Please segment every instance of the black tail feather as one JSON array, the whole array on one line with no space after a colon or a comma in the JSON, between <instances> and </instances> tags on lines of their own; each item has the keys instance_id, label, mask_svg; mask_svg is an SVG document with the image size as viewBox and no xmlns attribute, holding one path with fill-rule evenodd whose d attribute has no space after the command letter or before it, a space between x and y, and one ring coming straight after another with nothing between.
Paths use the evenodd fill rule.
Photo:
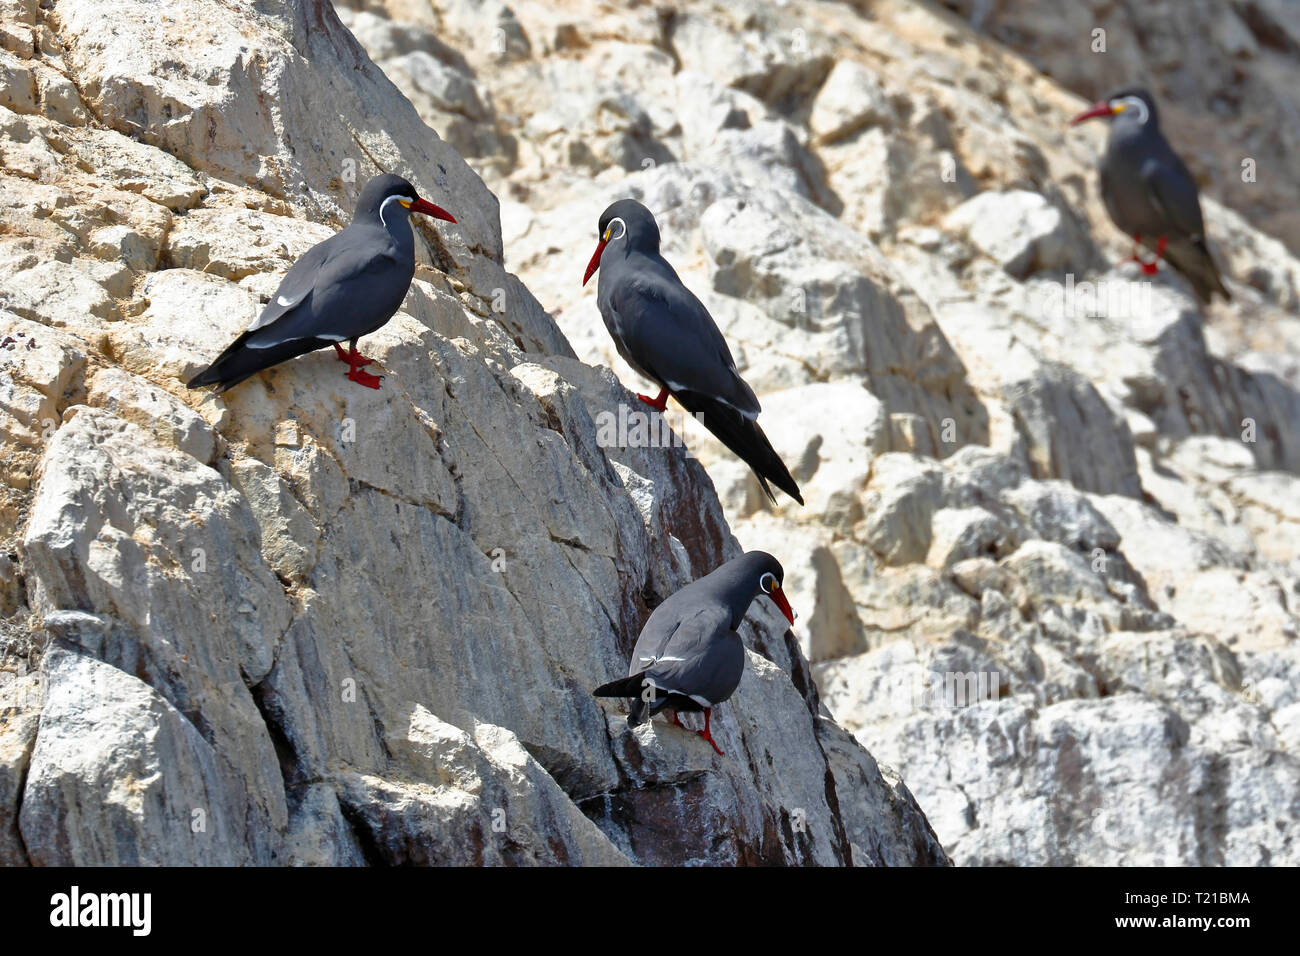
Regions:
<instances>
[{"instance_id":1,"label":"black tail feather","mask_svg":"<svg viewBox=\"0 0 1300 956\"><path fill-rule=\"evenodd\" d=\"M639 697L643 684L644 672L609 682L598 687L591 694L596 697Z\"/></svg>"},{"instance_id":2,"label":"black tail feather","mask_svg":"<svg viewBox=\"0 0 1300 956\"><path fill-rule=\"evenodd\" d=\"M621 697L631 699L627 720L629 726L637 726L650 716L648 705L641 697L645 671L633 675L609 682L598 687L591 694L596 697Z\"/></svg>"},{"instance_id":3,"label":"black tail feather","mask_svg":"<svg viewBox=\"0 0 1300 956\"><path fill-rule=\"evenodd\" d=\"M191 389L214 385L218 386L218 390L224 392L258 372L287 360L329 345L329 342L316 339L297 339L264 349L253 349L244 344L250 334L246 332L225 349L208 367L185 383Z\"/></svg>"},{"instance_id":4,"label":"black tail feather","mask_svg":"<svg viewBox=\"0 0 1300 956\"><path fill-rule=\"evenodd\" d=\"M1231 296L1221 279L1220 272L1203 238L1190 241L1175 241L1168 244L1164 254L1165 260L1188 280L1201 303L1209 304L1216 292L1229 301Z\"/></svg>"},{"instance_id":5,"label":"black tail feather","mask_svg":"<svg viewBox=\"0 0 1300 956\"><path fill-rule=\"evenodd\" d=\"M635 727L664 710L698 712L705 706L685 695L653 689L644 679L648 671L643 671L628 677L609 682L595 689L591 694L596 697L621 697L630 700L627 722L629 726ZM650 695L645 693L647 686L652 688Z\"/></svg>"},{"instance_id":6,"label":"black tail feather","mask_svg":"<svg viewBox=\"0 0 1300 956\"><path fill-rule=\"evenodd\" d=\"M764 492L771 501L776 502L768 483L769 481L800 504L804 503L797 485L788 470L767 439L760 426L730 406L697 392L673 392L673 397L693 415L699 416L707 429L753 469Z\"/></svg>"}]
</instances>

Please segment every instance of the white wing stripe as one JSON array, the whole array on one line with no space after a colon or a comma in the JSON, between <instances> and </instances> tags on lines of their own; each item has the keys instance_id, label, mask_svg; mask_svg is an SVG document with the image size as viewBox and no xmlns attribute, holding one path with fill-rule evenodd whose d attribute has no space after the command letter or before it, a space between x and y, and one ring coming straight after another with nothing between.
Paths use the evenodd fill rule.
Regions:
<instances>
[{"instance_id":1,"label":"white wing stripe","mask_svg":"<svg viewBox=\"0 0 1300 956\"><path fill-rule=\"evenodd\" d=\"M678 690L667 686L661 686L651 679L647 679L646 683L657 691L667 695L674 694L690 698L697 703L706 708L711 708L714 706L712 702L700 695L687 693Z\"/></svg>"},{"instance_id":2,"label":"white wing stripe","mask_svg":"<svg viewBox=\"0 0 1300 956\"><path fill-rule=\"evenodd\" d=\"M731 408L747 420L752 421L756 419L760 411L753 411L742 409L724 398L715 395L710 397L722 404ZM674 381L665 379L665 383L668 385L670 392L691 391L688 387ZM733 367L733 374L736 372Z\"/></svg>"}]
</instances>

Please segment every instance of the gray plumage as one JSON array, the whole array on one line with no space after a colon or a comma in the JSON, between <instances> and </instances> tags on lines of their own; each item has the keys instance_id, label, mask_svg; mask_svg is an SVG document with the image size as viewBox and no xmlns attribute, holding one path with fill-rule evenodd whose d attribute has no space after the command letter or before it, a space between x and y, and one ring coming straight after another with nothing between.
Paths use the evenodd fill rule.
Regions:
<instances>
[{"instance_id":1,"label":"gray plumage","mask_svg":"<svg viewBox=\"0 0 1300 956\"><path fill-rule=\"evenodd\" d=\"M1198 189L1192 174L1161 133L1156 103L1147 91L1135 86L1118 90L1075 119L1075 123L1094 117L1107 118L1110 124L1107 146L1099 162L1100 193L1111 219L1124 232L1166 260L1188 280L1200 301L1208 303L1215 292L1230 297L1207 245Z\"/></svg>"},{"instance_id":2,"label":"gray plumage","mask_svg":"<svg viewBox=\"0 0 1300 956\"><path fill-rule=\"evenodd\" d=\"M346 341L351 344L349 365L349 378L377 388L378 378L359 371L368 361L356 353L355 341L383 326L401 306L415 273L414 237L409 220L411 211L423 212L454 222L444 211L420 199L411 183L396 175L384 174L372 178L362 189L351 224L333 236L311 248L289 270L259 318L209 366L186 384L191 388L216 384L222 392L261 370L310 351Z\"/></svg>"},{"instance_id":3,"label":"gray plumage","mask_svg":"<svg viewBox=\"0 0 1300 956\"><path fill-rule=\"evenodd\" d=\"M730 698L740 683L746 654L737 630L755 596L767 593L791 621L794 616L782 592L783 570L775 558L765 552L753 551L731 560L672 595L651 613L634 646L627 677L602 685L593 692L594 696L630 697L628 724L634 727L665 709L676 711L706 711Z\"/></svg>"},{"instance_id":4,"label":"gray plumage","mask_svg":"<svg viewBox=\"0 0 1300 956\"><path fill-rule=\"evenodd\" d=\"M663 388L754 470L766 495L773 499L769 481L803 504L797 485L755 421L761 409L755 394L739 374L729 347L708 311L659 252L660 234L652 213L640 203L627 198L608 206L597 225L601 241L583 282L599 267L597 306L620 356L640 375Z\"/></svg>"}]
</instances>

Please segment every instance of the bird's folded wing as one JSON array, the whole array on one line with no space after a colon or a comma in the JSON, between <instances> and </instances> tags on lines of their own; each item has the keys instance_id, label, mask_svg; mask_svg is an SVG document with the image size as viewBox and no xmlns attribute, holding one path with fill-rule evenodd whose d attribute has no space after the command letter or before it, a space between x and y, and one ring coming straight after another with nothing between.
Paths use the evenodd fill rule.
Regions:
<instances>
[{"instance_id":1,"label":"bird's folded wing","mask_svg":"<svg viewBox=\"0 0 1300 956\"><path fill-rule=\"evenodd\" d=\"M730 611L720 606L707 606L688 614L674 631L654 662L633 661L634 666L648 667L647 676L659 690L690 696L706 706L726 697L735 686L727 687L730 668L720 665L719 655L735 649L727 647L731 631Z\"/></svg>"},{"instance_id":2,"label":"bird's folded wing","mask_svg":"<svg viewBox=\"0 0 1300 956\"><path fill-rule=\"evenodd\" d=\"M1185 238L1200 238L1204 232L1203 218L1196 185L1192 175L1176 156L1171 155L1167 157L1149 159L1142 164L1139 175L1146 186L1153 201L1171 227L1168 239Z\"/></svg>"},{"instance_id":3,"label":"bird's folded wing","mask_svg":"<svg viewBox=\"0 0 1300 956\"><path fill-rule=\"evenodd\" d=\"M321 267L330 254L332 245L337 237L332 237L311 248L293 264L280 283L271 299L257 320L246 331L252 332L271 326L277 320L296 307L311 293Z\"/></svg>"},{"instance_id":4,"label":"bird's folded wing","mask_svg":"<svg viewBox=\"0 0 1300 956\"><path fill-rule=\"evenodd\" d=\"M625 346L643 368L657 376L674 391L688 390L708 395L731 406L751 419L761 411L757 398L740 376L726 342L706 308L684 285L669 283L659 277L634 277L620 283L609 298L610 306L616 311Z\"/></svg>"},{"instance_id":5,"label":"bird's folded wing","mask_svg":"<svg viewBox=\"0 0 1300 956\"><path fill-rule=\"evenodd\" d=\"M394 312L409 287L410 275L401 283L401 266L385 249L355 245L332 244L332 239L313 248L290 269L262 316L251 328L246 343L251 348L270 348L292 340L312 338L340 341L364 334Z\"/></svg>"}]
</instances>

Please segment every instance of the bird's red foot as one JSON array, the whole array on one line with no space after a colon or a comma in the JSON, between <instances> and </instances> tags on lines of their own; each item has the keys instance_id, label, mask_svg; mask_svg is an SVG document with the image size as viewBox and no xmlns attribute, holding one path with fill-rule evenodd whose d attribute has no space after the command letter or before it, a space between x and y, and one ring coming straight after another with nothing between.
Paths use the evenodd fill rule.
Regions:
<instances>
[{"instance_id":1,"label":"bird's red foot","mask_svg":"<svg viewBox=\"0 0 1300 956\"><path fill-rule=\"evenodd\" d=\"M1163 258L1167 244L1167 238L1161 237L1158 241L1154 259L1150 262L1142 262L1142 271L1147 275L1153 275L1157 274L1160 262Z\"/></svg>"},{"instance_id":2,"label":"bird's red foot","mask_svg":"<svg viewBox=\"0 0 1300 956\"><path fill-rule=\"evenodd\" d=\"M350 352L344 350L338 343L334 343L334 347L338 360L347 362L352 366L363 366L371 364L373 360L366 358L359 353L354 351Z\"/></svg>"},{"instance_id":3,"label":"bird's red foot","mask_svg":"<svg viewBox=\"0 0 1300 956\"><path fill-rule=\"evenodd\" d=\"M710 721L711 711L705 708L706 725L704 730L695 732L710 744L718 755L723 756L724 754L720 749L710 733Z\"/></svg>"},{"instance_id":4,"label":"bird's red foot","mask_svg":"<svg viewBox=\"0 0 1300 956\"><path fill-rule=\"evenodd\" d=\"M687 729L684 724L680 720L677 711L669 711L671 718L673 724L683 729Z\"/></svg>"},{"instance_id":5,"label":"bird's red foot","mask_svg":"<svg viewBox=\"0 0 1300 956\"><path fill-rule=\"evenodd\" d=\"M653 399L645 395L638 394L637 396L640 401L662 413L666 410L666 406L667 398L669 393L667 389L662 389L658 396Z\"/></svg>"},{"instance_id":6,"label":"bird's red foot","mask_svg":"<svg viewBox=\"0 0 1300 956\"><path fill-rule=\"evenodd\" d=\"M722 756L726 755L720 749L708 731L704 730L695 732L710 744L718 755Z\"/></svg>"},{"instance_id":7,"label":"bird's red foot","mask_svg":"<svg viewBox=\"0 0 1300 956\"><path fill-rule=\"evenodd\" d=\"M1164 254L1167 243L1166 237L1161 237L1158 241L1154 259L1146 262L1139 253L1141 238L1140 234L1134 236L1134 244L1131 255L1118 264L1122 266L1130 261L1138 264L1143 274L1148 275L1156 275L1159 270L1159 264Z\"/></svg>"},{"instance_id":8,"label":"bird's red foot","mask_svg":"<svg viewBox=\"0 0 1300 956\"><path fill-rule=\"evenodd\" d=\"M347 377L348 379L371 389L379 389L382 377L365 372L358 366L355 365L350 367Z\"/></svg>"}]
</instances>

